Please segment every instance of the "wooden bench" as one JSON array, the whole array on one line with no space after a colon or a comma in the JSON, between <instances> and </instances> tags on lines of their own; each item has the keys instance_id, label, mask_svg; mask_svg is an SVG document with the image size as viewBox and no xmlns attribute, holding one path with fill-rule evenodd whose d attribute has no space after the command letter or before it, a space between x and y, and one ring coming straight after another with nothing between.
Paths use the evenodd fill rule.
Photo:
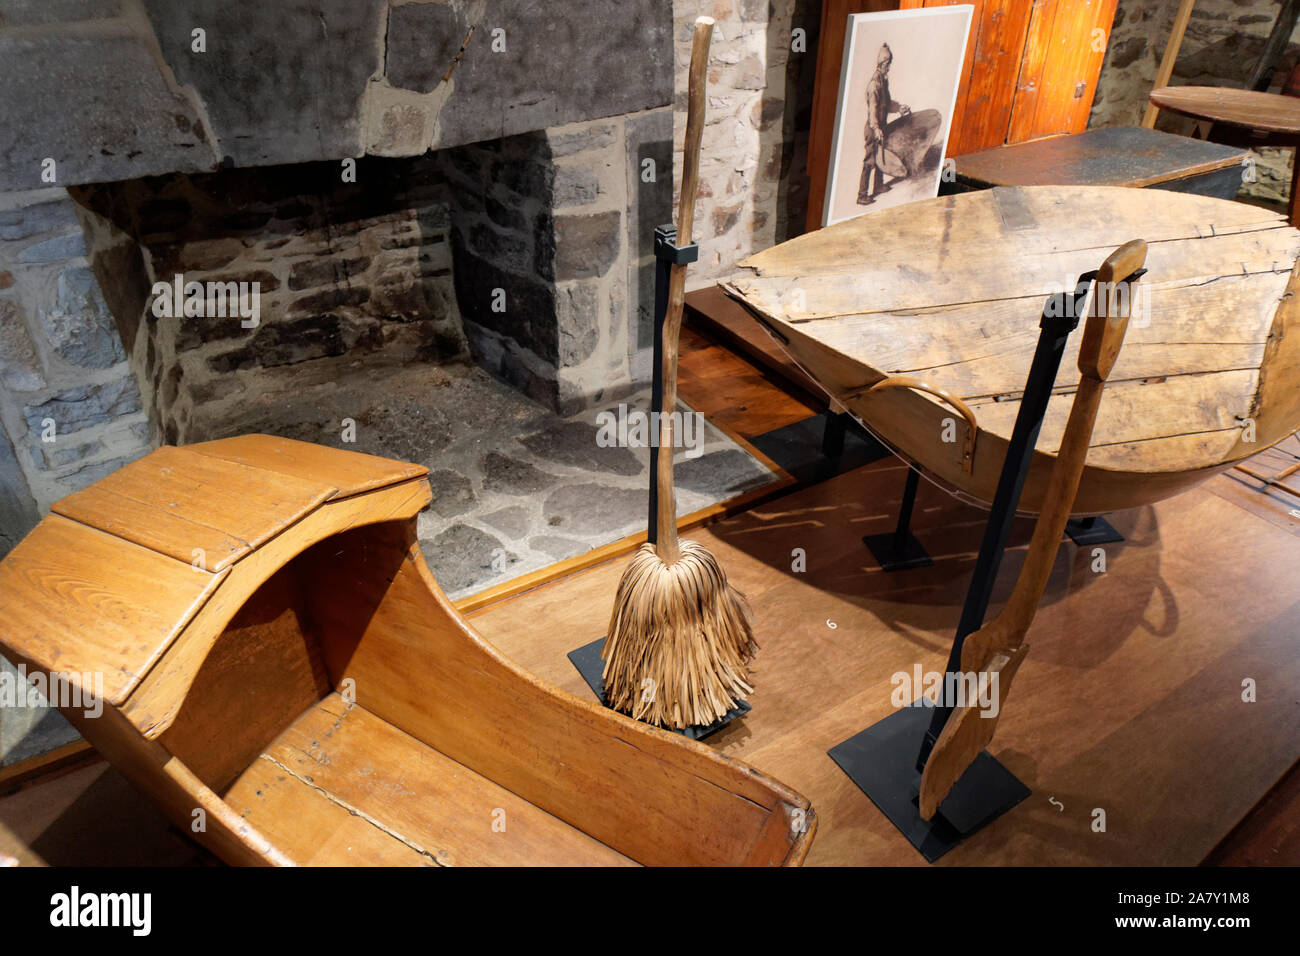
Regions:
<instances>
[{"instance_id":1,"label":"wooden bench","mask_svg":"<svg viewBox=\"0 0 1300 956\"><path fill-rule=\"evenodd\" d=\"M815 833L816 818L804 797L694 741L648 726L556 689L519 668L484 641L449 603L428 570L416 539L416 516L432 499L424 467L267 436L253 435L179 448L166 446L64 500L0 563L1 651L30 674L64 675L63 714L115 765L199 841L230 863L350 865L507 864L798 865ZM78 695L102 693L101 715Z\"/></svg>"}]
</instances>

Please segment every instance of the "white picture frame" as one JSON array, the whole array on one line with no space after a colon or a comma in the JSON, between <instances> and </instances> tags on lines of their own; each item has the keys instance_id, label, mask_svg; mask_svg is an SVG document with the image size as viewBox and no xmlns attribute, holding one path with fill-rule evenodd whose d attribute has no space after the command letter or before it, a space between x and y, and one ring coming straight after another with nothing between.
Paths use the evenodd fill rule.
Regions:
<instances>
[{"instance_id":1,"label":"white picture frame","mask_svg":"<svg viewBox=\"0 0 1300 956\"><path fill-rule=\"evenodd\" d=\"M974 7L969 4L850 15L848 19L822 224L831 225L864 214L937 195L961 77ZM889 52L882 83L879 74L886 47ZM871 111L877 120L868 128ZM871 162L866 161L869 147L873 153ZM887 102L882 105L882 84Z\"/></svg>"}]
</instances>

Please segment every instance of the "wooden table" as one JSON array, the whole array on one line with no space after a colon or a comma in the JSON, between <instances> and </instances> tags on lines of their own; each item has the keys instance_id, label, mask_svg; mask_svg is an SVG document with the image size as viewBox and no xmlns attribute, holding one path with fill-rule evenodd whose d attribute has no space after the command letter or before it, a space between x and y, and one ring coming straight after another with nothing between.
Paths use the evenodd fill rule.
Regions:
<instances>
[{"instance_id":1,"label":"wooden table","mask_svg":"<svg viewBox=\"0 0 1300 956\"><path fill-rule=\"evenodd\" d=\"M1049 292L1069 289L1123 242L1140 237L1149 243L1144 293L1102 403L1074 513L1091 516L1167 498L1290 435L1300 424L1300 282L1295 275L1300 235L1278 214L1253 206L1176 192L1112 187L1000 188L931 200L869 214L787 242L745 260L723 290L746 308L822 388L894 450L950 489L986 503L992 499ZM1037 511L1078 379L1076 331L1066 351L1021 500L1022 510ZM880 385L899 375L923 379L926 389Z\"/></svg>"},{"instance_id":2,"label":"wooden table","mask_svg":"<svg viewBox=\"0 0 1300 956\"><path fill-rule=\"evenodd\" d=\"M1154 106L1198 119L1241 130L1241 137L1228 137L1238 145L1300 148L1300 98L1249 90L1215 87L1187 86L1183 87L1163 87L1153 90L1149 97ZM1291 225L1300 225L1300 159L1293 163L1291 194Z\"/></svg>"},{"instance_id":3,"label":"wooden table","mask_svg":"<svg viewBox=\"0 0 1300 956\"><path fill-rule=\"evenodd\" d=\"M1034 140L1030 142L1001 146L953 158L957 184L979 189L1002 186L1065 185L1080 186L1102 185L1159 188L1232 199L1240 186L1242 165L1249 153L1242 149L1138 127L1105 127L1081 133Z\"/></svg>"}]
</instances>

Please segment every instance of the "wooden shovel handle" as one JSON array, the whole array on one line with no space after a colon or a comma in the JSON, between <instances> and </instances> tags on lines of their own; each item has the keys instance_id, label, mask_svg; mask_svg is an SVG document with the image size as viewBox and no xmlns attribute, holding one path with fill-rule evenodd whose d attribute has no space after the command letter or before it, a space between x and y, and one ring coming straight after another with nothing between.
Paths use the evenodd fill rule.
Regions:
<instances>
[{"instance_id":1,"label":"wooden shovel handle","mask_svg":"<svg viewBox=\"0 0 1300 956\"><path fill-rule=\"evenodd\" d=\"M955 707L927 760L920 788L919 806L922 818L931 819L945 797L979 753L992 739L1011 683L1027 649L1024 638L1033 619L1050 574L1086 462L1091 436L1107 376L1122 344L1129 310L1115 307L1113 285L1127 281L1145 262L1145 244L1135 240L1113 252L1100 269L1078 362L1082 373L1030 545L1012 594L995 619L964 639L960 667L966 673L997 674L998 716L990 716L969 705Z\"/></svg>"},{"instance_id":2,"label":"wooden shovel handle","mask_svg":"<svg viewBox=\"0 0 1300 956\"><path fill-rule=\"evenodd\" d=\"M684 305L686 265L672 266L669 281L668 301L662 332L662 363L663 403L660 418L659 445L656 480L657 502L656 552L666 565L675 563L680 557L676 525L676 508L673 475L673 452L675 444L671 414L676 410L678 349ZM692 241L694 209L698 181L699 157L705 118L708 55L714 23L713 18L699 17L695 23L691 60L689 68L688 108L683 157L683 168L676 229L676 246L683 247Z\"/></svg>"},{"instance_id":3,"label":"wooden shovel handle","mask_svg":"<svg viewBox=\"0 0 1300 956\"><path fill-rule=\"evenodd\" d=\"M1093 307L1089 312L1080 348L1078 367L1083 377L1099 381L1105 381L1113 367L1123 341L1131 311L1132 297L1131 289L1123 298L1117 295L1118 290L1144 265L1147 249L1146 243L1141 240L1132 240L1114 251L1103 263L1098 272L1093 294Z\"/></svg>"},{"instance_id":4,"label":"wooden shovel handle","mask_svg":"<svg viewBox=\"0 0 1300 956\"><path fill-rule=\"evenodd\" d=\"M993 623L966 638L963 647L963 669L981 670L995 651L1011 651L1020 645L1035 614L1051 569L1084 469L1105 380L1122 345L1129 310L1115 307L1113 292L1115 284L1128 280L1145 262L1146 244L1137 239L1115 250L1100 268L1079 357L1081 376L1025 561L1010 598Z\"/></svg>"}]
</instances>

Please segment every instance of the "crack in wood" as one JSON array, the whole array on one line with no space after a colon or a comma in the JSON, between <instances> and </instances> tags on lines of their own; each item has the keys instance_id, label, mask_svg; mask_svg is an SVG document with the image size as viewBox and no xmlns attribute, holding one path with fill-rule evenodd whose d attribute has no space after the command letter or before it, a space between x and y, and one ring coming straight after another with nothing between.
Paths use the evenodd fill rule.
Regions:
<instances>
[{"instance_id":1,"label":"crack in wood","mask_svg":"<svg viewBox=\"0 0 1300 956\"><path fill-rule=\"evenodd\" d=\"M407 838L400 833L356 807L337 797L308 778L302 776L270 755L263 753L261 757L300 783L318 792L329 801L357 817L416 852L426 857L437 866L451 865L441 860L438 856Z\"/></svg>"}]
</instances>

